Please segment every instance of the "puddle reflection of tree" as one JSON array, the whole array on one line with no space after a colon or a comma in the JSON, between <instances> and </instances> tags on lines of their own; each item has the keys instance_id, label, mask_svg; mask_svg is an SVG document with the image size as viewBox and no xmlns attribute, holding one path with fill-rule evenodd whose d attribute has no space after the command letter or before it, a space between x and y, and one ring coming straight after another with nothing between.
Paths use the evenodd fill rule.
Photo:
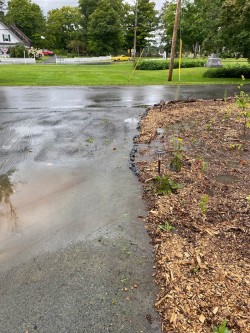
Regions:
<instances>
[{"instance_id":1,"label":"puddle reflection of tree","mask_svg":"<svg viewBox=\"0 0 250 333\"><path fill-rule=\"evenodd\" d=\"M9 216L11 221L12 227L12 231L15 232L19 230L19 226L18 217L16 213L15 207L13 205L11 201L11 196L13 195L14 191L14 185L11 181L10 178L12 174L15 171L11 171L3 175L0 175L0 215L5 215ZM6 206L7 210L7 213L1 211L1 206L5 208Z\"/></svg>"}]
</instances>

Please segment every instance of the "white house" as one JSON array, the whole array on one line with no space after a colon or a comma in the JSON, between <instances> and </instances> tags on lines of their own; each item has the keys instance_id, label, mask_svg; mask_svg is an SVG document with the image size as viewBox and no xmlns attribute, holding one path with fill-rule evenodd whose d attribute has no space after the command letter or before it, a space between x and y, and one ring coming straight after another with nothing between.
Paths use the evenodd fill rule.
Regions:
<instances>
[{"instance_id":1,"label":"white house","mask_svg":"<svg viewBox=\"0 0 250 333\"><path fill-rule=\"evenodd\" d=\"M19 29L14 25L8 26L1 22L0 23L0 55L2 54L6 54L8 48L14 46L18 44L22 44L26 46L26 47L30 47L31 43L28 37Z\"/></svg>"}]
</instances>

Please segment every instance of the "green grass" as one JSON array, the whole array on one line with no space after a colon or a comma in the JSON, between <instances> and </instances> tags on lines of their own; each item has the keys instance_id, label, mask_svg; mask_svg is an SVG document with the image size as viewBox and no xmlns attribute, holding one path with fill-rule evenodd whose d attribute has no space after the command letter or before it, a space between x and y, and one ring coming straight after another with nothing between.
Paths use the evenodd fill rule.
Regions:
<instances>
[{"instance_id":1,"label":"green grass","mask_svg":"<svg viewBox=\"0 0 250 333\"><path fill-rule=\"evenodd\" d=\"M181 70L181 80L179 83L178 74L178 70L174 70L172 82L168 82L168 71L164 70L158 71L133 71L133 63L119 63L110 65L45 65L41 64L33 65L0 65L0 86L71 86L124 85L154 85L179 84L237 84L241 83L241 78L237 79L225 79L205 78L201 76L207 68L186 68ZM246 80L245 83L249 83L250 80Z\"/></svg>"}]
</instances>

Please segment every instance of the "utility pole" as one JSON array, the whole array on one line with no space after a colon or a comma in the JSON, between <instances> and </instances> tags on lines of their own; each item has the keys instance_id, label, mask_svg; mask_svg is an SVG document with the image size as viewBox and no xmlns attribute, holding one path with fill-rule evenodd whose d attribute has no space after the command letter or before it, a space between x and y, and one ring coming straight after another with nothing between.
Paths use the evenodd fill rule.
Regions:
<instances>
[{"instance_id":1,"label":"utility pole","mask_svg":"<svg viewBox=\"0 0 250 333\"><path fill-rule=\"evenodd\" d=\"M177 0L177 4L176 11L175 19L173 33L171 50L170 61L169 72L168 81L172 81L172 76L174 64L174 60L176 47L177 36L178 26L180 14L181 4L181 0Z\"/></svg>"},{"instance_id":2,"label":"utility pole","mask_svg":"<svg viewBox=\"0 0 250 333\"><path fill-rule=\"evenodd\" d=\"M136 54L136 49L137 33L138 17L138 0L136 0L135 3L135 18L134 33L134 47L133 45L134 53L134 60L135 62Z\"/></svg>"}]
</instances>

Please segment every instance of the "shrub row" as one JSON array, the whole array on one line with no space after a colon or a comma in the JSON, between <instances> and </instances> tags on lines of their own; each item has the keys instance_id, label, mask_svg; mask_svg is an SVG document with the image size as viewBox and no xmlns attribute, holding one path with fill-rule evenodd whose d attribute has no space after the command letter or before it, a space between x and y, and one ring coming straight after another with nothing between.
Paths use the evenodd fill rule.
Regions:
<instances>
[{"instance_id":1,"label":"shrub row","mask_svg":"<svg viewBox=\"0 0 250 333\"><path fill-rule=\"evenodd\" d=\"M204 77L215 78L239 78L243 75L246 78L250 78L250 66L242 65L244 66L236 65L235 66L231 66L216 68L212 68L207 70L203 75Z\"/></svg>"},{"instance_id":2,"label":"shrub row","mask_svg":"<svg viewBox=\"0 0 250 333\"><path fill-rule=\"evenodd\" d=\"M141 60L137 65L136 69L139 70L162 70L169 69L170 61L158 60ZM204 67L204 64L207 62L204 60L199 60L201 59L197 60L183 60L181 63L181 68L187 68L200 67ZM179 66L179 61L177 60L175 61L174 62L174 68L178 68Z\"/></svg>"}]
</instances>

